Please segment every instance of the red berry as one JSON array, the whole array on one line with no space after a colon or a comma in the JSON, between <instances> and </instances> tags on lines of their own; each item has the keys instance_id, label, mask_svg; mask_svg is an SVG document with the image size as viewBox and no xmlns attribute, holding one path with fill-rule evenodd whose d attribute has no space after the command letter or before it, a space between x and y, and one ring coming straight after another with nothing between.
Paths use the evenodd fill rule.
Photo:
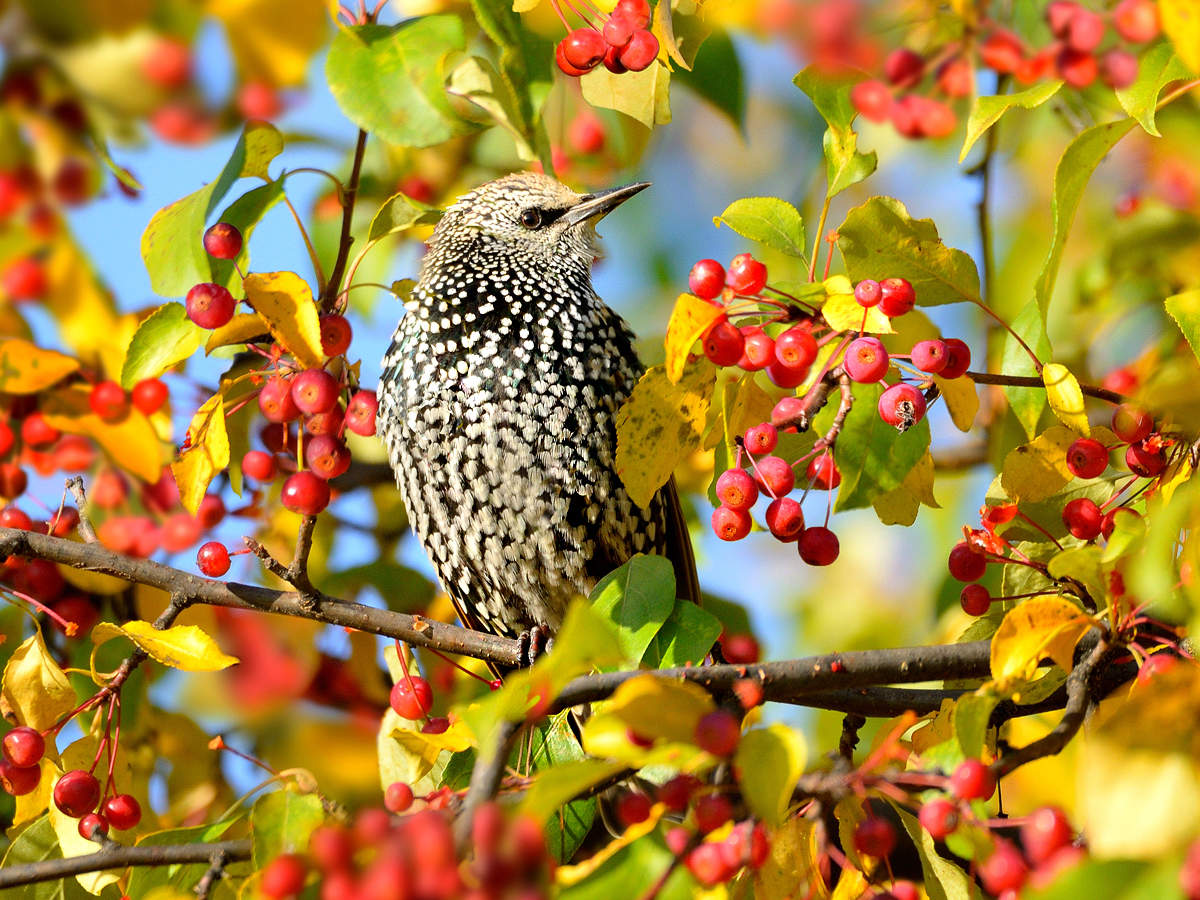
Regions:
<instances>
[{"instance_id":1,"label":"red berry","mask_svg":"<svg viewBox=\"0 0 1200 900\"><path fill-rule=\"evenodd\" d=\"M882 858L888 856L895 847L896 841L895 829L888 821L875 817L871 817L862 821L854 831L853 840L855 847L859 852L870 856Z\"/></svg>"},{"instance_id":2,"label":"red berry","mask_svg":"<svg viewBox=\"0 0 1200 900\"><path fill-rule=\"evenodd\" d=\"M967 344L958 338L949 338L944 340L947 361L945 366L939 374L943 379L953 379L961 376L970 369L971 355L970 350Z\"/></svg>"},{"instance_id":3,"label":"red berry","mask_svg":"<svg viewBox=\"0 0 1200 900\"><path fill-rule=\"evenodd\" d=\"M569 33L562 41L564 59L574 68L584 70L590 70L600 63L604 56L607 47L601 33L592 28L578 28Z\"/></svg>"},{"instance_id":4,"label":"red berry","mask_svg":"<svg viewBox=\"0 0 1200 900\"><path fill-rule=\"evenodd\" d=\"M305 445L305 460L308 467L321 478L328 480L335 478L342 474L350 467L351 455L344 443L333 437L326 435L318 435L310 439Z\"/></svg>"},{"instance_id":5,"label":"red berry","mask_svg":"<svg viewBox=\"0 0 1200 900\"><path fill-rule=\"evenodd\" d=\"M749 372L759 371L767 367L777 360L775 340L758 326L746 326L740 329L744 339L743 352L737 363L738 367Z\"/></svg>"},{"instance_id":6,"label":"red berry","mask_svg":"<svg viewBox=\"0 0 1200 900\"><path fill-rule=\"evenodd\" d=\"M890 365L889 356L881 341L873 337L860 337L851 342L846 351L843 365L851 380L861 383L877 383L885 376Z\"/></svg>"},{"instance_id":7,"label":"red berry","mask_svg":"<svg viewBox=\"0 0 1200 900\"><path fill-rule=\"evenodd\" d=\"M1099 72L1099 68L1096 59L1090 53L1069 49L1065 49L1057 56L1056 63L1059 75L1067 84L1078 89L1084 88L1094 82Z\"/></svg>"},{"instance_id":8,"label":"red berry","mask_svg":"<svg viewBox=\"0 0 1200 900\"><path fill-rule=\"evenodd\" d=\"M724 541L738 541L750 533L752 526L752 520L748 512L743 509L734 509L724 506L719 506L713 512L711 519L711 526L715 534Z\"/></svg>"},{"instance_id":9,"label":"red berry","mask_svg":"<svg viewBox=\"0 0 1200 900\"><path fill-rule=\"evenodd\" d=\"M1067 0L1054 0L1045 8L1045 17L1052 34L1058 38L1065 38L1069 33L1072 21L1080 8L1077 3Z\"/></svg>"},{"instance_id":10,"label":"red berry","mask_svg":"<svg viewBox=\"0 0 1200 900\"><path fill-rule=\"evenodd\" d=\"M45 295L49 286L48 280L43 263L32 257L23 257L15 260L6 267L0 277L0 284L9 298L16 302L39 299Z\"/></svg>"},{"instance_id":11,"label":"red berry","mask_svg":"<svg viewBox=\"0 0 1200 900\"><path fill-rule=\"evenodd\" d=\"M878 123L886 122L890 115L892 100L891 90L883 83L877 80L868 80L855 84L851 90L850 99L856 110L868 120Z\"/></svg>"},{"instance_id":12,"label":"red berry","mask_svg":"<svg viewBox=\"0 0 1200 900\"><path fill-rule=\"evenodd\" d=\"M923 394L917 388L905 383L898 383L885 390L880 397L878 404L878 413L883 421L894 426L902 433L916 424L924 417L926 410L926 401Z\"/></svg>"},{"instance_id":13,"label":"red berry","mask_svg":"<svg viewBox=\"0 0 1200 900\"><path fill-rule=\"evenodd\" d=\"M699 748L715 756L724 757L732 755L740 740L741 733L740 724L736 717L724 710L715 710L701 717L695 729L694 738Z\"/></svg>"},{"instance_id":14,"label":"red berry","mask_svg":"<svg viewBox=\"0 0 1200 900\"><path fill-rule=\"evenodd\" d=\"M568 130L568 140L573 149L582 154L591 155L600 153L604 148L606 136L604 124L598 116L586 112L582 112L572 120Z\"/></svg>"},{"instance_id":15,"label":"red berry","mask_svg":"<svg viewBox=\"0 0 1200 900\"><path fill-rule=\"evenodd\" d=\"M587 73L588 69L579 68L571 64L567 59L565 54L566 46L565 39L557 44L555 48L555 61L560 70L565 74L572 77L579 77Z\"/></svg>"},{"instance_id":16,"label":"red berry","mask_svg":"<svg viewBox=\"0 0 1200 900\"><path fill-rule=\"evenodd\" d=\"M948 60L939 67L937 74L937 80L938 86L947 96L956 98L971 96L974 86L974 71L970 62L966 57L959 56Z\"/></svg>"},{"instance_id":17,"label":"red berry","mask_svg":"<svg viewBox=\"0 0 1200 900\"><path fill-rule=\"evenodd\" d=\"M906 279L897 277L884 279L880 282L881 298L879 304L880 311L890 318L900 316L911 310L915 304L915 292L912 286Z\"/></svg>"},{"instance_id":18,"label":"red berry","mask_svg":"<svg viewBox=\"0 0 1200 900\"><path fill-rule=\"evenodd\" d=\"M337 437L341 436L345 418L344 411L336 405L328 412L305 417L304 422L304 429L307 433L315 436L326 435Z\"/></svg>"},{"instance_id":19,"label":"red berry","mask_svg":"<svg viewBox=\"0 0 1200 900\"><path fill-rule=\"evenodd\" d=\"M1100 75L1104 83L1111 88L1118 90L1129 87L1136 81L1139 67L1138 58L1127 51L1117 48L1113 48L1104 53L1100 60Z\"/></svg>"},{"instance_id":20,"label":"red berry","mask_svg":"<svg viewBox=\"0 0 1200 900\"><path fill-rule=\"evenodd\" d=\"M650 9L646 0L618 0L612 14L631 22L635 29L644 29L648 27L650 22Z\"/></svg>"},{"instance_id":21,"label":"red berry","mask_svg":"<svg viewBox=\"0 0 1200 900\"><path fill-rule=\"evenodd\" d=\"M1150 0L1122 0L1113 8L1112 15L1114 28L1124 40L1134 43L1144 43L1152 40L1158 36L1160 28L1157 4Z\"/></svg>"},{"instance_id":22,"label":"red berry","mask_svg":"<svg viewBox=\"0 0 1200 900\"><path fill-rule=\"evenodd\" d=\"M960 606L966 614L977 617L986 614L990 608L991 596L987 588L981 585L973 583L964 586L960 593Z\"/></svg>"},{"instance_id":23,"label":"red berry","mask_svg":"<svg viewBox=\"0 0 1200 900\"><path fill-rule=\"evenodd\" d=\"M1108 451L1102 443L1093 439L1085 438L1079 438L1067 450L1066 460L1068 468L1076 478L1096 478L1108 467Z\"/></svg>"},{"instance_id":24,"label":"red berry","mask_svg":"<svg viewBox=\"0 0 1200 900\"><path fill-rule=\"evenodd\" d=\"M643 822L649 818L651 810L651 803L648 797L641 793L631 792L622 795L618 800L616 806L616 812L618 820L627 827Z\"/></svg>"},{"instance_id":25,"label":"red berry","mask_svg":"<svg viewBox=\"0 0 1200 900\"><path fill-rule=\"evenodd\" d=\"M294 376L291 381L291 397L300 412L309 415L327 412L335 406L338 400L340 390L337 380L324 369L307 369Z\"/></svg>"},{"instance_id":26,"label":"red berry","mask_svg":"<svg viewBox=\"0 0 1200 900\"><path fill-rule=\"evenodd\" d=\"M7 421L0 420L0 456L6 456L11 451L15 444L16 438L15 434Z\"/></svg>"},{"instance_id":27,"label":"red berry","mask_svg":"<svg viewBox=\"0 0 1200 900\"><path fill-rule=\"evenodd\" d=\"M744 347L744 338L740 330L722 316L714 324L705 335L703 343L706 356L717 366L733 366L740 360Z\"/></svg>"},{"instance_id":28,"label":"red berry","mask_svg":"<svg viewBox=\"0 0 1200 900\"><path fill-rule=\"evenodd\" d=\"M775 357L780 364L790 369L797 370L807 370L816 358L818 351L818 346L816 340L808 330L799 326L795 326L780 334L775 341Z\"/></svg>"},{"instance_id":29,"label":"red berry","mask_svg":"<svg viewBox=\"0 0 1200 900\"><path fill-rule=\"evenodd\" d=\"M704 887L713 887L726 881L735 873L736 867L730 864L721 846L716 843L707 842L699 845L688 854L685 864L695 879Z\"/></svg>"},{"instance_id":30,"label":"red berry","mask_svg":"<svg viewBox=\"0 0 1200 900\"><path fill-rule=\"evenodd\" d=\"M924 72L924 60L918 53L906 48L900 48L891 52L884 61L884 74L890 84L897 87L905 88L913 86L922 79Z\"/></svg>"},{"instance_id":31,"label":"red berry","mask_svg":"<svg viewBox=\"0 0 1200 900\"><path fill-rule=\"evenodd\" d=\"M614 12L605 23L602 32L605 41L612 47L622 48L629 43L636 28L633 22L624 16L619 15Z\"/></svg>"},{"instance_id":32,"label":"red berry","mask_svg":"<svg viewBox=\"0 0 1200 900\"><path fill-rule=\"evenodd\" d=\"M128 794L119 794L111 797L105 801L102 807L103 814L111 826L118 830L127 830L134 827L140 822L142 813L140 805L136 798Z\"/></svg>"},{"instance_id":33,"label":"red berry","mask_svg":"<svg viewBox=\"0 0 1200 900\"><path fill-rule=\"evenodd\" d=\"M332 314L320 317L320 330L322 350L327 357L338 356L346 352L350 345L352 338L352 329L349 322L341 315Z\"/></svg>"},{"instance_id":34,"label":"red berry","mask_svg":"<svg viewBox=\"0 0 1200 900\"><path fill-rule=\"evenodd\" d=\"M406 782L393 782L386 788L384 796L384 805L390 811L397 814L405 812L411 807L414 800L414 795L411 787Z\"/></svg>"},{"instance_id":35,"label":"red berry","mask_svg":"<svg viewBox=\"0 0 1200 900\"><path fill-rule=\"evenodd\" d=\"M25 490L27 486L27 476L24 470L14 462L0 463L0 496L8 500L12 500L20 496Z\"/></svg>"},{"instance_id":36,"label":"red berry","mask_svg":"<svg viewBox=\"0 0 1200 900\"><path fill-rule=\"evenodd\" d=\"M767 508L765 515L765 520L772 534L781 541L786 542L797 540L804 529L804 519L802 509L799 503L790 498L781 496L771 502Z\"/></svg>"},{"instance_id":37,"label":"red berry","mask_svg":"<svg viewBox=\"0 0 1200 900\"><path fill-rule=\"evenodd\" d=\"M1146 442L1143 441L1129 445L1126 452L1126 464L1133 473L1139 476L1150 478L1157 477L1165 467L1166 463L1164 452L1161 448L1147 446Z\"/></svg>"},{"instance_id":38,"label":"red berry","mask_svg":"<svg viewBox=\"0 0 1200 900\"><path fill-rule=\"evenodd\" d=\"M985 800L991 797L995 790L995 779L987 766L977 759L969 758L959 764L951 775L949 781L949 788L952 794L962 800Z\"/></svg>"},{"instance_id":39,"label":"red berry","mask_svg":"<svg viewBox=\"0 0 1200 900\"><path fill-rule=\"evenodd\" d=\"M276 462L272 455L260 450L250 450L243 457L241 467L244 475L260 482L268 482L274 479L276 472Z\"/></svg>"},{"instance_id":40,"label":"red berry","mask_svg":"<svg viewBox=\"0 0 1200 900\"><path fill-rule=\"evenodd\" d=\"M36 448L45 447L57 441L61 436L61 432L49 423L40 412L33 412L26 417L22 423L21 430L22 439L27 444Z\"/></svg>"},{"instance_id":41,"label":"red berry","mask_svg":"<svg viewBox=\"0 0 1200 900\"><path fill-rule=\"evenodd\" d=\"M987 561L986 557L979 553L969 544L965 541L960 541L951 550L948 557L948 568L950 575L958 581L967 582L974 582L982 578L986 571Z\"/></svg>"},{"instance_id":42,"label":"red berry","mask_svg":"<svg viewBox=\"0 0 1200 900\"><path fill-rule=\"evenodd\" d=\"M109 831L109 824L103 816L93 812L87 814L80 818L77 828L79 835L87 840L95 840L99 838L106 837Z\"/></svg>"},{"instance_id":43,"label":"red berry","mask_svg":"<svg viewBox=\"0 0 1200 900\"><path fill-rule=\"evenodd\" d=\"M1150 435L1154 427L1153 419L1147 411L1134 405L1126 403L1115 407L1112 418L1112 430L1121 441L1132 444L1143 440Z\"/></svg>"},{"instance_id":44,"label":"red berry","mask_svg":"<svg viewBox=\"0 0 1200 900\"><path fill-rule=\"evenodd\" d=\"M732 664L747 664L757 662L761 656L759 644L752 634L745 633L726 635L720 640L722 651L726 661Z\"/></svg>"},{"instance_id":45,"label":"red berry","mask_svg":"<svg viewBox=\"0 0 1200 900\"><path fill-rule=\"evenodd\" d=\"M319 868L326 873L349 868L353 863L354 847L349 829L339 825L322 825L314 829L309 839L308 853Z\"/></svg>"},{"instance_id":46,"label":"red berry","mask_svg":"<svg viewBox=\"0 0 1200 900\"><path fill-rule=\"evenodd\" d=\"M767 374L772 383L779 387L787 389L795 388L804 382L810 371L810 367L792 368L776 360L766 368Z\"/></svg>"},{"instance_id":47,"label":"red berry","mask_svg":"<svg viewBox=\"0 0 1200 900\"><path fill-rule=\"evenodd\" d=\"M129 411L129 400L123 388L116 381L107 380L97 383L91 390L89 397L89 404L92 411L102 419L110 421L121 418Z\"/></svg>"},{"instance_id":48,"label":"red berry","mask_svg":"<svg viewBox=\"0 0 1200 900\"><path fill-rule=\"evenodd\" d=\"M945 343L940 340L927 340L916 343L912 349L911 358L914 366L920 370L932 374L941 373L946 367L949 361Z\"/></svg>"},{"instance_id":49,"label":"red berry","mask_svg":"<svg viewBox=\"0 0 1200 900\"><path fill-rule=\"evenodd\" d=\"M421 719L431 710L433 703L432 689L428 681L419 676L407 676L400 679L391 689L389 701L392 709L401 717L412 720Z\"/></svg>"},{"instance_id":50,"label":"red berry","mask_svg":"<svg viewBox=\"0 0 1200 900\"><path fill-rule=\"evenodd\" d=\"M131 392L131 399L134 407L147 416L151 415L162 407L168 398L168 390L165 384L158 378L148 378L137 382Z\"/></svg>"},{"instance_id":51,"label":"red berry","mask_svg":"<svg viewBox=\"0 0 1200 900\"><path fill-rule=\"evenodd\" d=\"M220 577L227 573L230 567L230 558L228 550L222 543L215 541L210 541L200 547L197 554L197 565L201 572L210 577Z\"/></svg>"},{"instance_id":52,"label":"red berry","mask_svg":"<svg viewBox=\"0 0 1200 900\"><path fill-rule=\"evenodd\" d=\"M181 87L190 80L192 61L190 47L176 38L162 37L155 41L142 61L142 71L148 80L163 88L172 89Z\"/></svg>"},{"instance_id":53,"label":"red berry","mask_svg":"<svg viewBox=\"0 0 1200 900\"><path fill-rule=\"evenodd\" d=\"M41 733L37 730L28 726L19 726L14 728L3 737L2 750L4 757L15 766L21 768L36 766L43 757L45 750L45 742Z\"/></svg>"},{"instance_id":54,"label":"red berry","mask_svg":"<svg viewBox=\"0 0 1200 900\"><path fill-rule=\"evenodd\" d=\"M378 402L375 391L359 390L352 396L347 404L344 420L347 429L356 434L363 436L370 436L376 434L376 418L378 407Z\"/></svg>"},{"instance_id":55,"label":"red berry","mask_svg":"<svg viewBox=\"0 0 1200 900\"><path fill-rule=\"evenodd\" d=\"M773 497L784 496L793 489L795 481L794 471L790 463L778 456L766 456L756 461L755 468L755 476L760 487L767 493Z\"/></svg>"},{"instance_id":56,"label":"red berry","mask_svg":"<svg viewBox=\"0 0 1200 900\"><path fill-rule=\"evenodd\" d=\"M726 278L726 283L736 294L756 295L765 287L767 280L767 267L761 262L757 260L749 253L742 253L734 257L730 264Z\"/></svg>"},{"instance_id":57,"label":"red berry","mask_svg":"<svg viewBox=\"0 0 1200 900\"><path fill-rule=\"evenodd\" d=\"M312 472L306 470L294 473L285 480L281 493L281 502L286 508L304 515L316 515L326 508L331 498L330 489L328 483Z\"/></svg>"},{"instance_id":58,"label":"red berry","mask_svg":"<svg viewBox=\"0 0 1200 900\"><path fill-rule=\"evenodd\" d=\"M763 454L770 453L775 449L778 439L777 429L769 423L762 423L748 429L744 436L744 442L747 450L754 454Z\"/></svg>"},{"instance_id":59,"label":"red berry","mask_svg":"<svg viewBox=\"0 0 1200 900\"><path fill-rule=\"evenodd\" d=\"M12 528L24 530L30 530L32 527L32 521L26 513L17 507L10 505L0 510L0 526L8 528Z\"/></svg>"},{"instance_id":60,"label":"red berry","mask_svg":"<svg viewBox=\"0 0 1200 900\"><path fill-rule=\"evenodd\" d=\"M53 789L53 801L60 811L73 818L79 818L95 809L100 797L100 783L90 772L76 769L67 772L60 777Z\"/></svg>"},{"instance_id":61,"label":"red berry","mask_svg":"<svg viewBox=\"0 0 1200 900\"><path fill-rule=\"evenodd\" d=\"M203 237L203 244L206 251L209 255L217 259L230 260L236 259L242 249L243 243L243 236L237 227L229 223L219 222L208 228Z\"/></svg>"},{"instance_id":62,"label":"red berry","mask_svg":"<svg viewBox=\"0 0 1200 900\"><path fill-rule=\"evenodd\" d=\"M919 821L922 827L937 841L943 840L956 829L959 823L958 805L943 797L939 797L924 803L919 812Z\"/></svg>"},{"instance_id":63,"label":"red berry","mask_svg":"<svg viewBox=\"0 0 1200 900\"><path fill-rule=\"evenodd\" d=\"M989 894L1002 895L1006 892L1016 892L1022 887L1028 875L1028 869L1019 851L1009 841L997 840L996 847L992 853L979 867L979 876Z\"/></svg>"},{"instance_id":64,"label":"red berry","mask_svg":"<svg viewBox=\"0 0 1200 900\"><path fill-rule=\"evenodd\" d=\"M729 798L722 794L705 794L697 800L692 810L698 831L702 834L708 834L729 822L733 814L733 807Z\"/></svg>"},{"instance_id":65,"label":"red berry","mask_svg":"<svg viewBox=\"0 0 1200 900\"><path fill-rule=\"evenodd\" d=\"M1021 841L1028 859L1035 865L1040 865L1049 859L1060 849L1070 844L1074 836L1071 826L1066 816L1059 807L1047 806L1038 809L1029 815L1021 829Z\"/></svg>"},{"instance_id":66,"label":"red berry","mask_svg":"<svg viewBox=\"0 0 1200 900\"><path fill-rule=\"evenodd\" d=\"M226 509L223 501L219 495L209 494L203 497L200 503L195 517L202 529L210 530L216 527L225 517Z\"/></svg>"},{"instance_id":67,"label":"red berry","mask_svg":"<svg viewBox=\"0 0 1200 900\"><path fill-rule=\"evenodd\" d=\"M648 68L658 56L659 50L659 42L652 32L643 29L634 32L629 42L616 54L620 64L630 71L638 72Z\"/></svg>"},{"instance_id":68,"label":"red berry","mask_svg":"<svg viewBox=\"0 0 1200 900\"><path fill-rule=\"evenodd\" d=\"M841 483L842 477L831 454L827 452L811 460L806 471L806 476L814 490L831 490L835 488Z\"/></svg>"},{"instance_id":69,"label":"red berry","mask_svg":"<svg viewBox=\"0 0 1200 900\"><path fill-rule=\"evenodd\" d=\"M214 283L200 283L191 288L186 295L185 304L188 317L201 328L214 329L222 327L232 319L236 306L236 301L227 289Z\"/></svg>"},{"instance_id":70,"label":"red berry","mask_svg":"<svg viewBox=\"0 0 1200 900\"><path fill-rule=\"evenodd\" d=\"M1069 18L1067 32L1064 36L1067 45L1070 49L1085 53L1089 53L1097 48L1103 40L1105 29L1105 24L1103 19L1098 13L1080 6Z\"/></svg>"},{"instance_id":71,"label":"red berry","mask_svg":"<svg viewBox=\"0 0 1200 900\"><path fill-rule=\"evenodd\" d=\"M291 381L283 376L276 375L268 379L259 392L258 405L261 413L269 422L280 423L292 421L300 415L300 411L293 398Z\"/></svg>"},{"instance_id":72,"label":"red berry","mask_svg":"<svg viewBox=\"0 0 1200 900\"><path fill-rule=\"evenodd\" d=\"M237 92L236 105L243 118L251 120L273 120L281 114L284 107L279 92L271 85L262 81L251 81L241 86Z\"/></svg>"},{"instance_id":73,"label":"red berry","mask_svg":"<svg viewBox=\"0 0 1200 900\"><path fill-rule=\"evenodd\" d=\"M1063 510L1062 517L1064 524L1072 535L1081 540L1090 541L1100 534L1103 515L1096 503L1088 498L1078 498L1067 503Z\"/></svg>"},{"instance_id":74,"label":"red berry","mask_svg":"<svg viewBox=\"0 0 1200 900\"><path fill-rule=\"evenodd\" d=\"M716 496L722 505L732 510L747 510L754 505L760 493L756 483L749 473L740 468L733 468L724 472L718 477L715 488Z\"/></svg>"},{"instance_id":75,"label":"red berry","mask_svg":"<svg viewBox=\"0 0 1200 900\"><path fill-rule=\"evenodd\" d=\"M824 566L831 565L837 558L840 552L840 543L835 533L826 527L820 526L813 526L805 529L798 540L798 547L799 555L805 563L815 566Z\"/></svg>"},{"instance_id":76,"label":"red berry","mask_svg":"<svg viewBox=\"0 0 1200 900\"><path fill-rule=\"evenodd\" d=\"M688 281L690 289L694 295L702 299L711 300L719 296L725 284L726 276L724 268L718 261L711 259L702 259L695 263L690 271Z\"/></svg>"},{"instance_id":77,"label":"red berry","mask_svg":"<svg viewBox=\"0 0 1200 900\"><path fill-rule=\"evenodd\" d=\"M40 781L41 771L40 766L22 767L15 766L6 759L0 759L0 788L12 796L22 796L33 792L37 787Z\"/></svg>"},{"instance_id":78,"label":"red berry","mask_svg":"<svg viewBox=\"0 0 1200 900\"><path fill-rule=\"evenodd\" d=\"M303 890L307 876L307 863L304 857L297 854L283 854L272 860L263 870L259 885L259 891L265 896L274 900L296 896Z\"/></svg>"},{"instance_id":79,"label":"red berry","mask_svg":"<svg viewBox=\"0 0 1200 900\"><path fill-rule=\"evenodd\" d=\"M701 783L693 775L681 774L670 779L658 788L657 799L671 812L680 813L687 809L692 795Z\"/></svg>"},{"instance_id":80,"label":"red berry","mask_svg":"<svg viewBox=\"0 0 1200 900\"><path fill-rule=\"evenodd\" d=\"M802 399L794 396L780 398L773 409L771 417L772 423L778 428L784 427L784 423L792 423L792 431L796 419L804 413L805 407Z\"/></svg>"},{"instance_id":81,"label":"red berry","mask_svg":"<svg viewBox=\"0 0 1200 900\"><path fill-rule=\"evenodd\" d=\"M603 62L604 67L613 74L623 74L629 71L620 61L620 53L625 48L614 46L609 46L606 52Z\"/></svg>"},{"instance_id":82,"label":"red berry","mask_svg":"<svg viewBox=\"0 0 1200 900\"><path fill-rule=\"evenodd\" d=\"M864 279L855 286L854 295L857 303L865 308L870 308L875 306L882 300L882 289L880 283L871 279Z\"/></svg>"}]
</instances>

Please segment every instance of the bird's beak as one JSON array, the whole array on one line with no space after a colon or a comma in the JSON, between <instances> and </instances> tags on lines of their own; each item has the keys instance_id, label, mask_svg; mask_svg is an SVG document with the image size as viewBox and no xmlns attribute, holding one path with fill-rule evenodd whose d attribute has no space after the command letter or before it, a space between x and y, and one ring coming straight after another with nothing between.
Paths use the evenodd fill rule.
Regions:
<instances>
[{"instance_id":1,"label":"bird's beak","mask_svg":"<svg viewBox=\"0 0 1200 900\"><path fill-rule=\"evenodd\" d=\"M584 195L579 203L570 209L563 215L562 220L569 225L574 225L585 221L597 219L607 214L628 199L650 186L650 182L637 182L629 185Z\"/></svg>"}]
</instances>

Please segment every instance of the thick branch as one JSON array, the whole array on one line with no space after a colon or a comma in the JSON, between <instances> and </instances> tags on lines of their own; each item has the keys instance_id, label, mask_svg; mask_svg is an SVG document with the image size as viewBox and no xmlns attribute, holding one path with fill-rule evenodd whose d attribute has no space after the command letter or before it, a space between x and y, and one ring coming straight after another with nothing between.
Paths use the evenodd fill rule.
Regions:
<instances>
[{"instance_id":1,"label":"thick branch","mask_svg":"<svg viewBox=\"0 0 1200 900\"><path fill-rule=\"evenodd\" d=\"M0 870L0 889L56 880L85 873L115 869L193 863L211 863L218 853L227 861L239 861L249 859L251 854L251 840L245 839L203 844L186 844L136 847L113 843L94 853L33 863L6 866Z\"/></svg>"},{"instance_id":2,"label":"thick branch","mask_svg":"<svg viewBox=\"0 0 1200 900\"><path fill-rule=\"evenodd\" d=\"M980 384L1045 388L1044 380L1038 376L1023 376L969 371L964 374L973 381ZM1084 395L1107 401L1119 405L1127 399L1121 394L1102 387L1085 384L1080 384L1081 391Z\"/></svg>"}]
</instances>

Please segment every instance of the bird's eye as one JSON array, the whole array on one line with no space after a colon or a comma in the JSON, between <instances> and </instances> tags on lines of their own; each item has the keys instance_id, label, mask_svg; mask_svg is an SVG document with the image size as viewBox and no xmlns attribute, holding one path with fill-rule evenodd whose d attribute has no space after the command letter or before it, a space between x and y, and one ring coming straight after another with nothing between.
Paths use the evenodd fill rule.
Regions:
<instances>
[{"instance_id":1,"label":"bird's eye","mask_svg":"<svg viewBox=\"0 0 1200 900\"><path fill-rule=\"evenodd\" d=\"M542 216L540 210L534 208L530 208L523 211L520 216L520 222L526 228L531 230L539 227L542 223Z\"/></svg>"}]
</instances>

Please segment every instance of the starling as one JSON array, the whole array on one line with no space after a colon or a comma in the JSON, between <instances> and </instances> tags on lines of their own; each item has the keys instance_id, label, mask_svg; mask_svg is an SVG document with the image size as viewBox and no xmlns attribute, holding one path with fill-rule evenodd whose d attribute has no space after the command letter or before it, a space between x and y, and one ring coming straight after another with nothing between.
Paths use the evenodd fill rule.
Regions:
<instances>
[{"instance_id":1,"label":"starling","mask_svg":"<svg viewBox=\"0 0 1200 900\"><path fill-rule=\"evenodd\" d=\"M597 252L596 222L649 184L643 183L581 195L545 175L521 172L484 184L451 205L435 229L416 284L381 365L378 424L413 529L431 559L465 626L529 642L530 635L552 636L561 625L568 603L636 553L658 553L673 561L680 597L700 601L691 546L673 482L665 485L644 510L631 501L615 469L617 412L643 374L628 325L595 294L590 271Z\"/></svg>"}]
</instances>

